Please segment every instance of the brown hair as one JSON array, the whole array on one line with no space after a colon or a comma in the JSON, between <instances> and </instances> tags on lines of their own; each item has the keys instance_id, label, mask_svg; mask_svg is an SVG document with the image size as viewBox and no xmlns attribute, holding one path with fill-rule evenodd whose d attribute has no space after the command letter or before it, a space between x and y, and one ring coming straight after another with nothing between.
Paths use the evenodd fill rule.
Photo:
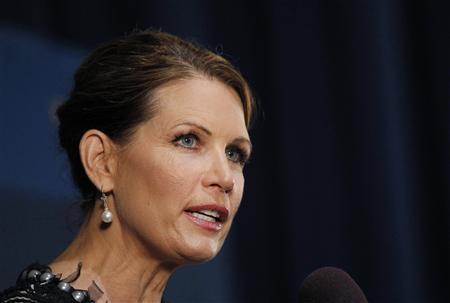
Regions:
<instances>
[{"instance_id":1,"label":"brown hair","mask_svg":"<svg viewBox=\"0 0 450 303\"><path fill-rule=\"evenodd\" d=\"M90 129L99 129L115 141L124 143L139 124L152 118L157 109L153 95L158 87L171 81L191 78L200 75L223 82L235 90L241 99L247 129L250 126L254 109L254 102L249 86L238 70L225 58L202 47L161 31L147 30L136 32L98 47L88 56L75 73L75 83L69 98L56 110L59 121L59 137L61 146L67 151L73 178L85 202L81 204L84 209L91 209L98 191L86 175L80 157L78 147L83 134Z\"/></svg>"}]
</instances>

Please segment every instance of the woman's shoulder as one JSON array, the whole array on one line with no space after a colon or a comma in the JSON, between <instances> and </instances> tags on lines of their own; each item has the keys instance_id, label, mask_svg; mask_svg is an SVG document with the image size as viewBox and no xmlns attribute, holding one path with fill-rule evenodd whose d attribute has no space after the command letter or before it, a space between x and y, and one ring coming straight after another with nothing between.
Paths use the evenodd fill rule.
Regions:
<instances>
[{"instance_id":1,"label":"woman's shoulder","mask_svg":"<svg viewBox=\"0 0 450 303\"><path fill-rule=\"evenodd\" d=\"M16 285L8 288L0 292L0 303L85 303L93 303L86 291L73 289L70 284L66 279L61 279L60 275L53 274L49 267L38 263L33 263L20 273L16 281Z\"/></svg>"}]
</instances>

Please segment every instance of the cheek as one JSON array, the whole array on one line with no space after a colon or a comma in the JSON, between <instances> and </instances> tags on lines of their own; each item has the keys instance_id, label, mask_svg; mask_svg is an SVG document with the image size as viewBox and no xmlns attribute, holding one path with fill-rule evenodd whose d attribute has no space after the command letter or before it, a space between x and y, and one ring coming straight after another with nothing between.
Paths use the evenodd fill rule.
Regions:
<instances>
[{"instance_id":1,"label":"cheek","mask_svg":"<svg viewBox=\"0 0 450 303\"><path fill-rule=\"evenodd\" d=\"M118 206L123 213L128 215L129 219L134 220L139 217L161 223L170 221L165 215L171 214L175 215L181 212L187 203L190 196L195 187L198 182L199 174L199 170L195 163L176 154L166 151L153 150L152 152L140 153L133 154L124 161L120 168L119 172L120 176L117 183L118 189ZM134 206L130 209L129 204Z\"/></svg>"},{"instance_id":2,"label":"cheek","mask_svg":"<svg viewBox=\"0 0 450 303\"><path fill-rule=\"evenodd\" d=\"M172 207L179 209L185 207L199 183L201 172L200 161L189 155L180 154L176 152L160 152L160 157L157 159L152 167L153 177L151 184L148 184L149 194L156 199L158 198L165 201L167 207L174 206Z\"/></svg>"},{"instance_id":3,"label":"cheek","mask_svg":"<svg viewBox=\"0 0 450 303\"><path fill-rule=\"evenodd\" d=\"M230 202L232 210L236 213L240 205L243 196L244 190L245 180L243 175L242 172L238 172L240 173L236 173L235 180L235 190L230 198Z\"/></svg>"}]
</instances>

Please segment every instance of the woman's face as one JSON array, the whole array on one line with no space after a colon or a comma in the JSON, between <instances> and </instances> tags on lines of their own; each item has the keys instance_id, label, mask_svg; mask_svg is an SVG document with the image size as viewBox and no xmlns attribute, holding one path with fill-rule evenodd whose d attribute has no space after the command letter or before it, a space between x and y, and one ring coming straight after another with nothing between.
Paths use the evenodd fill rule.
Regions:
<instances>
[{"instance_id":1,"label":"woman's face","mask_svg":"<svg viewBox=\"0 0 450 303\"><path fill-rule=\"evenodd\" d=\"M118 219L128 240L133 240L137 247L164 261L180 263L204 261L214 257L220 249L229 230L242 198L244 185L243 166L251 151L251 146L245 123L241 102L235 91L221 82L202 78L195 78L173 82L157 90L158 111L152 119L140 125L130 142L118 155L118 165L114 183L114 196Z\"/></svg>"}]
</instances>

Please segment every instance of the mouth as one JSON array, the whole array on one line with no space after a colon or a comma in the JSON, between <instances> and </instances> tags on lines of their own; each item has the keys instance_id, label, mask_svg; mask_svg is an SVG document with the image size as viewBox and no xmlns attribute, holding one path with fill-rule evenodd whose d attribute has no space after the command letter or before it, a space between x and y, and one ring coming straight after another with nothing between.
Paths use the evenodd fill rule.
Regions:
<instances>
[{"instance_id":1,"label":"mouth","mask_svg":"<svg viewBox=\"0 0 450 303\"><path fill-rule=\"evenodd\" d=\"M224 222L226 222L229 213L226 208L216 204L212 204L210 205L203 205L191 207L185 210L185 212L192 221L198 225L208 230L217 231L221 230Z\"/></svg>"}]
</instances>

